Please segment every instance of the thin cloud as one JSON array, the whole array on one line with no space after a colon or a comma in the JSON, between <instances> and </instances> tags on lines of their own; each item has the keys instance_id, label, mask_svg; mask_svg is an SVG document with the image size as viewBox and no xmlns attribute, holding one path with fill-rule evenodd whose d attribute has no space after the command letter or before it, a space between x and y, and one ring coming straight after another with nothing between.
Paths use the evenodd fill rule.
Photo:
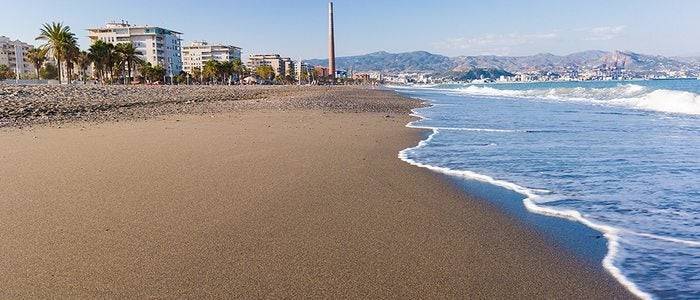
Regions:
<instances>
[{"instance_id":1,"label":"thin cloud","mask_svg":"<svg viewBox=\"0 0 700 300\"><path fill-rule=\"evenodd\" d=\"M583 40L596 41L605 41L614 39L622 35L628 26L622 25L615 26L607 26L597 27L579 30L587 33Z\"/></svg>"},{"instance_id":2,"label":"thin cloud","mask_svg":"<svg viewBox=\"0 0 700 300\"><path fill-rule=\"evenodd\" d=\"M487 54L509 55L514 47L531 44L545 40L550 40L558 38L558 34L554 32L542 33L522 34L518 33L502 34L489 34L473 37L467 37L451 38L435 43L436 48L444 50L467 50L472 53Z\"/></svg>"},{"instance_id":3,"label":"thin cloud","mask_svg":"<svg viewBox=\"0 0 700 300\"><path fill-rule=\"evenodd\" d=\"M627 28L627 25L617 25L613 26L603 26L575 29L559 30L541 33L533 33L487 34L478 36L468 37L449 38L432 44L437 50L460 52L465 54L478 55L511 55L514 53L522 53L523 49L541 48L544 45L552 45L552 42L567 44L578 44L582 42L605 41L613 40L624 35Z\"/></svg>"}]
</instances>

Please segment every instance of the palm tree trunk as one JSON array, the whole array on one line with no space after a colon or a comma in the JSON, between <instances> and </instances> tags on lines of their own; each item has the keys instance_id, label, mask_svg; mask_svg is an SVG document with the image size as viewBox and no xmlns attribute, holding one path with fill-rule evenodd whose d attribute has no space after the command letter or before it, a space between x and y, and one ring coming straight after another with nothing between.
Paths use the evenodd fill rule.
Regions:
<instances>
[{"instance_id":1,"label":"palm tree trunk","mask_svg":"<svg viewBox=\"0 0 700 300\"><path fill-rule=\"evenodd\" d=\"M58 57L57 59L57 64L58 76L59 84L63 83L62 82L62 78L61 65L61 61Z\"/></svg>"},{"instance_id":2,"label":"palm tree trunk","mask_svg":"<svg viewBox=\"0 0 700 300\"><path fill-rule=\"evenodd\" d=\"M132 68L131 64L131 60L127 60L127 64L128 80L129 85L131 81Z\"/></svg>"}]
</instances>

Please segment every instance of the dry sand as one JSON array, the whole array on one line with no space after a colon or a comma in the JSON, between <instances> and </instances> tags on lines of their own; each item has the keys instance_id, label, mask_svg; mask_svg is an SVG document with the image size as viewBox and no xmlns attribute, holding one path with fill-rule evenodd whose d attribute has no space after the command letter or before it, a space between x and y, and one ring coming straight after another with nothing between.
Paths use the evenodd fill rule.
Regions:
<instances>
[{"instance_id":1,"label":"dry sand","mask_svg":"<svg viewBox=\"0 0 700 300\"><path fill-rule=\"evenodd\" d=\"M403 127L410 120L406 114L387 117L385 112L338 113L325 110L289 109L222 112L211 115L168 116L155 119L113 123L74 123L58 127L0 130L0 298L52 297L263 298L627 298L631 296L609 276L596 269L591 270L486 203L471 199L437 175L398 160L397 152L418 142L418 131Z\"/></svg>"}]
</instances>

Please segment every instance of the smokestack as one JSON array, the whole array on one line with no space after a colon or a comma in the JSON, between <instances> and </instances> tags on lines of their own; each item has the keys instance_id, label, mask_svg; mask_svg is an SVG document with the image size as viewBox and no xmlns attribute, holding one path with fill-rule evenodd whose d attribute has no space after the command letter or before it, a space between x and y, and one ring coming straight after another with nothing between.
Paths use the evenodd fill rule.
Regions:
<instances>
[{"instance_id":1,"label":"smokestack","mask_svg":"<svg viewBox=\"0 0 700 300\"><path fill-rule=\"evenodd\" d=\"M329 65L328 66L330 79L334 80L336 71L335 62L335 52L334 31L334 27L333 4L332 0L329 4L329 21L328 44Z\"/></svg>"}]
</instances>

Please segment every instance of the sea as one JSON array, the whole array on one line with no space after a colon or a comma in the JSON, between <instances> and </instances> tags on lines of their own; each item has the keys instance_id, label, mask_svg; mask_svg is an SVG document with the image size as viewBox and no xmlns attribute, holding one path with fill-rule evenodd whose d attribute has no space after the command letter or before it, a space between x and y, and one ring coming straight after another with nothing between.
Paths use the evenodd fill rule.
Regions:
<instances>
[{"instance_id":1,"label":"sea","mask_svg":"<svg viewBox=\"0 0 700 300\"><path fill-rule=\"evenodd\" d=\"M653 80L644 81L556 82L492 84L450 84L390 87L401 93L428 102L428 106L413 110L417 120L406 126L427 129L429 134L417 146L400 151L399 157L408 163L443 173L460 182L468 190L506 207L519 206L524 213L515 213L524 218L556 219L582 227L588 230L561 230L557 222L535 221L537 229L551 234L577 253L595 253L580 250L602 240L602 254L590 256L631 292L643 299L700 299L700 80ZM505 192L484 192L484 185Z\"/></svg>"}]
</instances>

